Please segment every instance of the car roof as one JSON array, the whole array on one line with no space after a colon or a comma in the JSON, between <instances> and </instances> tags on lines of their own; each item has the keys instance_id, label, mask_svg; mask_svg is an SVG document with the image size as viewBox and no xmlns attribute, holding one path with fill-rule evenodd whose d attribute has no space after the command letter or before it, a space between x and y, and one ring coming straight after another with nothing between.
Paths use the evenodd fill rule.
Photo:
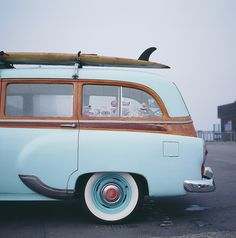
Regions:
<instances>
[{"instance_id":1,"label":"car roof","mask_svg":"<svg viewBox=\"0 0 236 238\"><path fill-rule=\"evenodd\" d=\"M82 79L97 80L110 80L136 83L144 85L150 88L156 92L160 96L164 103L170 116L173 117L177 117L188 116L189 114L181 95L176 87L173 83L168 81L164 78L158 73L136 70L115 68L93 67L87 67L76 69L72 67L30 67L26 68L0 69L0 78L9 78L18 79L22 78L27 79L37 78L72 79L75 72L78 74L78 80Z\"/></svg>"}]
</instances>

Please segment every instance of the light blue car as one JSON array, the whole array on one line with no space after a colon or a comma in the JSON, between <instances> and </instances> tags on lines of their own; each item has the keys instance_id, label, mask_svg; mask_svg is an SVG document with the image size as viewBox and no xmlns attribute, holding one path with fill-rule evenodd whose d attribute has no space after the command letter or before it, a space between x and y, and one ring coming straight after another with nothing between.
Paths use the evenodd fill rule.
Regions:
<instances>
[{"instance_id":1,"label":"light blue car","mask_svg":"<svg viewBox=\"0 0 236 238\"><path fill-rule=\"evenodd\" d=\"M155 197L184 195L188 192L209 192L215 189L212 170L204 165L207 152L203 140L197 137L191 118L179 91L174 84L163 79L159 74L132 70L108 68L41 67L14 68L10 65L1 66L0 62L0 200L4 201L27 200L81 199L86 209L94 216L102 221L111 222L121 221L133 215L146 195Z\"/></svg>"}]
</instances>

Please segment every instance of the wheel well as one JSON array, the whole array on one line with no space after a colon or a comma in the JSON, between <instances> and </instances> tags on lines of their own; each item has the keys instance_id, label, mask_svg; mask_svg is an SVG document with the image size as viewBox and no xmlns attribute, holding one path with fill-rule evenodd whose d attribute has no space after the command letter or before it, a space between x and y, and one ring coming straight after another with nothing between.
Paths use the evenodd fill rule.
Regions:
<instances>
[{"instance_id":1,"label":"wheel well","mask_svg":"<svg viewBox=\"0 0 236 238\"><path fill-rule=\"evenodd\" d=\"M76 182L75 189L75 196L78 197L83 194L80 193L83 192L84 187L86 182L93 173L87 173L89 174L84 174L78 177L78 178Z\"/></svg>"},{"instance_id":2,"label":"wheel well","mask_svg":"<svg viewBox=\"0 0 236 238\"><path fill-rule=\"evenodd\" d=\"M89 178L93 173L86 173L88 174L84 174L80 176L79 176L76 182L75 189L75 195L76 197L80 196L83 191L85 184ZM147 181L145 177L141 175L133 173L130 173L133 177L137 183L139 188L140 188L141 185L143 195L149 195L149 190Z\"/></svg>"},{"instance_id":3,"label":"wheel well","mask_svg":"<svg viewBox=\"0 0 236 238\"><path fill-rule=\"evenodd\" d=\"M138 184L138 186L141 186L144 197L146 195L149 195L149 190L147 181L145 177L141 175L132 173L131 174L134 178Z\"/></svg>"}]
</instances>

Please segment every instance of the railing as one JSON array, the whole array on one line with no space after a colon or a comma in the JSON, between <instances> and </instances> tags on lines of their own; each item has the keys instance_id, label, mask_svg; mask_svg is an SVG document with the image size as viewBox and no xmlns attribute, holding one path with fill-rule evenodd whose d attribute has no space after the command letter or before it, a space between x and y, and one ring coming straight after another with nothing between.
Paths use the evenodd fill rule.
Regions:
<instances>
[{"instance_id":1,"label":"railing","mask_svg":"<svg viewBox=\"0 0 236 238\"><path fill-rule=\"evenodd\" d=\"M197 135L199 138L203 138L206 141L236 141L236 131L228 132L222 132L206 131L197 131Z\"/></svg>"}]
</instances>

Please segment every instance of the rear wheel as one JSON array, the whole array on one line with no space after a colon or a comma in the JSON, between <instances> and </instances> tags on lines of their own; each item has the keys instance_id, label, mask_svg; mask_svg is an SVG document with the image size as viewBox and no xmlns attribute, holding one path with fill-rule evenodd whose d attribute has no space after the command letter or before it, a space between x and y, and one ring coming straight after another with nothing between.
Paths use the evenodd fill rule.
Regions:
<instances>
[{"instance_id":1,"label":"rear wheel","mask_svg":"<svg viewBox=\"0 0 236 238\"><path fill-rule=\"evenodd\" d=\"M121 221L125 219L134 213L139 204L141 200L142 196L138 188L137 183L131 175L127 173L96 173L91 176L88 180L85 186L84 191L84 201L86 206L90 213L100 220L108 222L114 222Z\"/></svg>"}]
</instances>

